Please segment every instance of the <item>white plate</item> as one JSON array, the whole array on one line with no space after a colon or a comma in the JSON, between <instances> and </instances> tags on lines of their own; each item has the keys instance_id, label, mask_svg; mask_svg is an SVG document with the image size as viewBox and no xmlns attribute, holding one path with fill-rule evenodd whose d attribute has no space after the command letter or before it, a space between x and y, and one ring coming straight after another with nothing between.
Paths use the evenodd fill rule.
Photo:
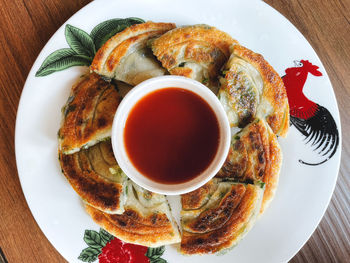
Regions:
<instances>
[{"instance_id":1,"label":"white plate","mask_svg":"<svg viewBox=\"0 0 350 263\"><path fill-rule=\"evenodd\" d=\"M18 111L16 126L16 157L20 181L28 204L38 224L53 246L70 262L81 262L77 258L82 250L88 246L82 241L85 229L99 230L99 228L85 212L79 198L62 174L57 159L57 137L61 116L61 108L67 99L72 83L87 69L83 67L75 67L43 77L35 77L35 73L48 55L57 49L68 47L64 37L64 24L54 35L43 49L33 66L23 90ZM320 67L323 76L316 77L309 74L304 91L307 97L328 109L335 121L341 134L338 108L333 90L323 65L312 48L295 27L276 11L261 1L212 1L206 0L196 1L180 0L176 1L152 0L146 1L140 0L118 1L101 0L93 2L78 12L66 22L89 33L98 23L112 18L139 17L147 20L173 22L182 25L201 23L212 25L230 34L244 45L265 57L280 75L285 75L285 69L293 66L293 60L306 59ZM315 229L323 215L330 200L336 181L340 164L341 138L336 154L324 164L316 166L303 165L297 160L316 161L323 159L304 141L300 132L291 127L288 137L280 140L283 149L284 159L279 186L275 199L264 215L236 248L222 256L182 256L172 247L168 246L163 256L169 263L188 262L284 262L292 258L307 240Z\"/></svg>"}]
</instances>

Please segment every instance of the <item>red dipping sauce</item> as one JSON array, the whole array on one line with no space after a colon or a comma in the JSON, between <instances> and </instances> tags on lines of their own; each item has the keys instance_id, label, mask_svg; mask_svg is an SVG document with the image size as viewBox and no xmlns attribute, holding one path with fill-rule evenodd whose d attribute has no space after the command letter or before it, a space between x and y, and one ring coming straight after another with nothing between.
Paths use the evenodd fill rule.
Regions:
<instances>
[{"instance_id":1,"label":"red dipping sauce","mask_svg":"<svg viewBox=\"0 0 350 263\"><path fill-rule=\"evenodd\" d=\"M127 154L132 163L139 172L150 179L157 182L165 184L174 184L186 182L201 174L210 164L213 160L218 149L220 137L219 130L219 124L215 114L211 107L198 95L190 91L180 88L171 88L158 89L139 100L130 112L125 124L124 135L124 141Z\"/></svg>"}]
</instances>

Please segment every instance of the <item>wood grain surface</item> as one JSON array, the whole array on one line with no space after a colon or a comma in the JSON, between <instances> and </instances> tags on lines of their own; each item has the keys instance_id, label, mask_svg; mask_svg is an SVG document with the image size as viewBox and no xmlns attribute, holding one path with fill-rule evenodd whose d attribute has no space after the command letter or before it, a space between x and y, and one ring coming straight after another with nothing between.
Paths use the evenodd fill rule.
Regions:
<instances>
[{"instance_id":1,"label":"wood grain surface","mask_svg":"<svg viewBox=\"0 0 350 263\"><path fill-rule=\"evenodd\" d=\"M1 119L0 126L1 145L0 150L0 247L3 252L4 256L0 254L0 263L6 258L9 263L16 262L48 262L53 263L65 261L52 246L38 227L26 203L19 181L16 168L14 148L14 136L16 112L21 92L27 75L39 52L55 31L71 16L90 1L84 0L71 1L67 0L16 0L10 1L0 0L0 42L2 49L0 53L0 115ZM338 102L341 118L343 135L342 160L338 182L333 197L326 213L317 229L309 240L290 262L350 262L350 138L347 133L350 127L350 0L332 0L328 1L318 0L268 0L264 2L274 7L292 22L308 40L316 51L324 65L333 85Z\"/></svg>"}]
</instances>

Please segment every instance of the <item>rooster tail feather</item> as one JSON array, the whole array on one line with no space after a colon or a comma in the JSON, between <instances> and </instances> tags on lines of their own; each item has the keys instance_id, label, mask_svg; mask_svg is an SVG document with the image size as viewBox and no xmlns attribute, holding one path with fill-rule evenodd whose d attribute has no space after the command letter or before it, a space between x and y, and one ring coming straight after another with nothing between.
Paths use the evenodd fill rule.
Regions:
<instances>
[{"instance_id":1,"label":"rooster tail feather","mask_svg":"<svg viewBox=\"0 0 350 263\"><path fill-rule=\"evenodd\" d=\"M338 131L337 126L332 116L328 110L322 106L317 104L317 109L314 115L308 119L304 119L291 116L290 117L291 124L295 126L297 130L303 134L305 138L304 139L306 145L310 143L314 151L321 149L318 153L324 156L328 156L323 161L316 163L311 163L300 160L298 161L307 165L319 165L329 160L336 153L339 143L339 135Z\"/></svg>"}]
</instances>

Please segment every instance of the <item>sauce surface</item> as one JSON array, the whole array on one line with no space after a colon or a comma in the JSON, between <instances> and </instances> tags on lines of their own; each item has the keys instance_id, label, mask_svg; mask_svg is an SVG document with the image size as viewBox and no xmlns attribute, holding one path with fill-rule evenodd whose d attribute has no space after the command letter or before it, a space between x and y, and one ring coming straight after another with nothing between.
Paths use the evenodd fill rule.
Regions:
<instances>
[{"instance_id":1,"label":"sauce surface","mask_svg":"<svg viewBox=\"0 0 350 263\"><path fill-rule=\"evenodd\" d=\"M124 134L124 141L128 157L140 173L152 180L160 183L171 184L182 183L190 180L197 176L207 168L214 158L218 148L219 142L219 126L218 121L212 109L203 99L193 92L179 88L165 88L160 90L152 92L137 102L130 112L125 125Z\"/></svg>"}]
</instances>

